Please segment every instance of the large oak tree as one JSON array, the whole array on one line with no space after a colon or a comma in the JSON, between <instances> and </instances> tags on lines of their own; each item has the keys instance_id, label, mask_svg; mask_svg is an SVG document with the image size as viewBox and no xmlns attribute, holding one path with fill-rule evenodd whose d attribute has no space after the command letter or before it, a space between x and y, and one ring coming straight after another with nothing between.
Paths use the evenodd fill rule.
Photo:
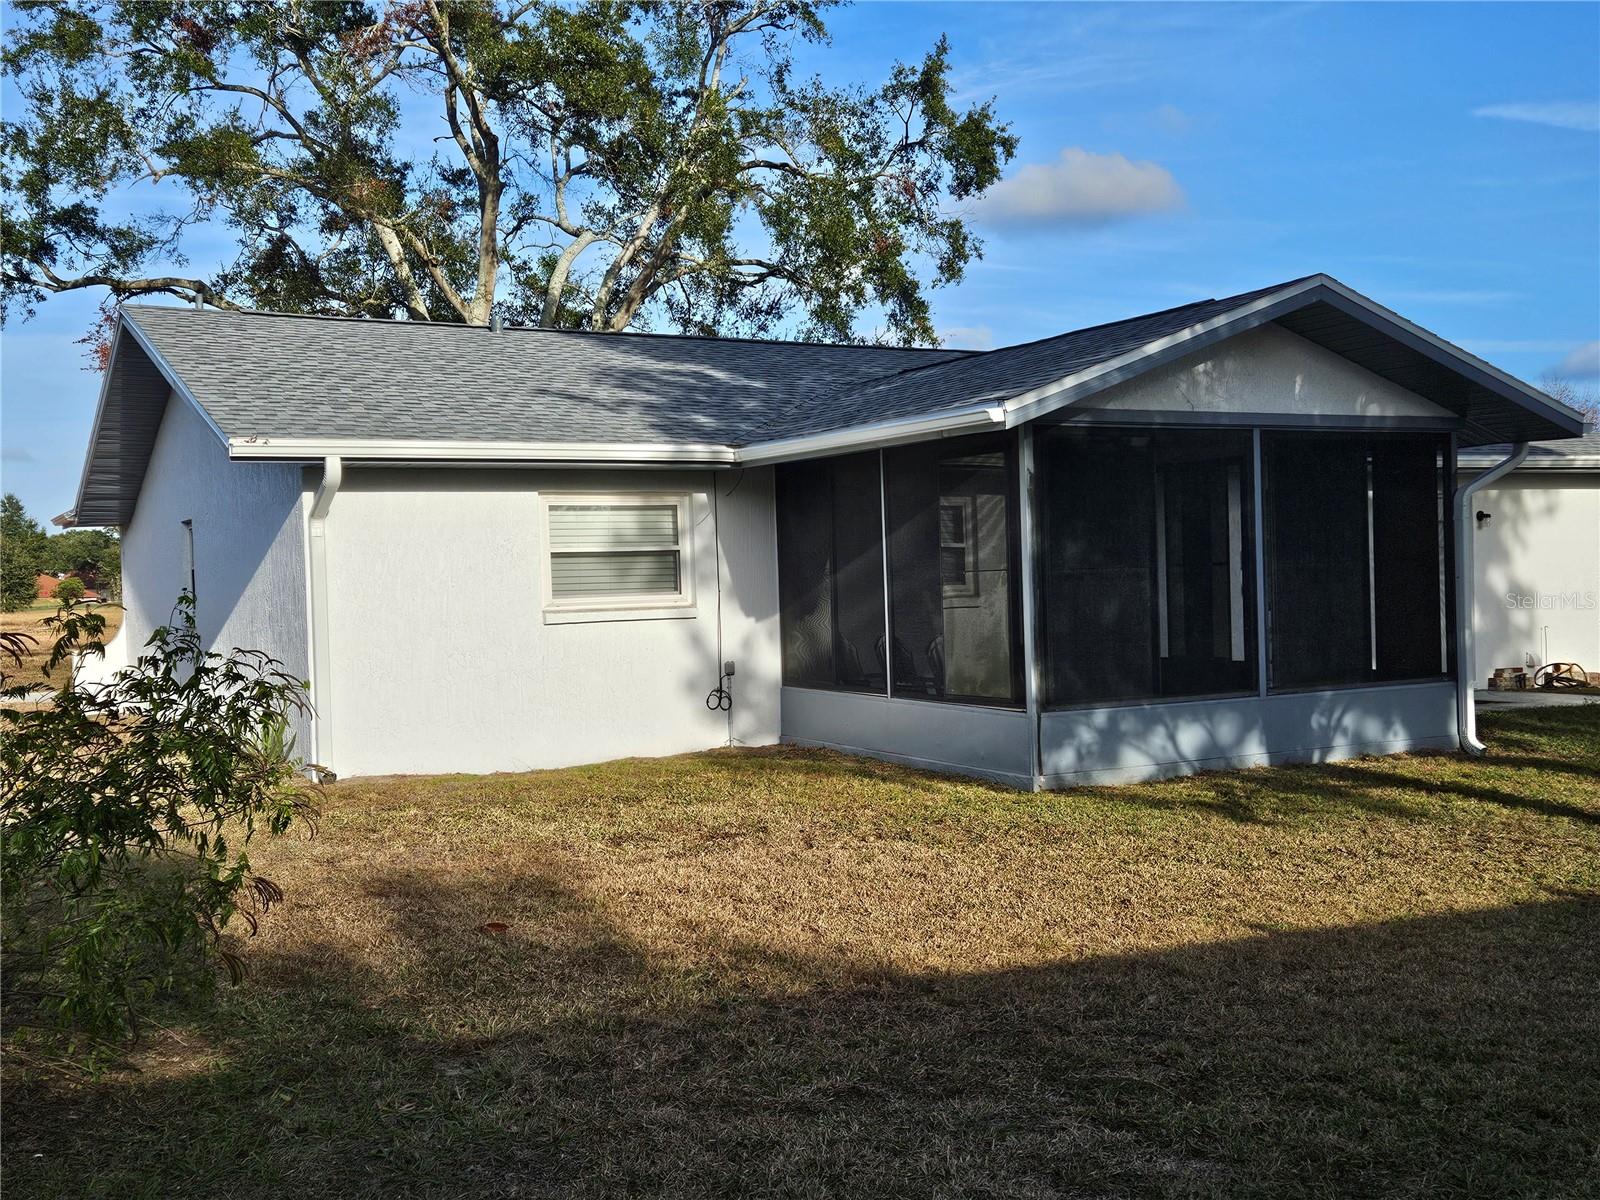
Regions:
<instances>
[{"instance_id":1,"label":"large oak tree","mask_svg":"<svg viewBox=\"0 0 1600 1200\"><path fill-rule=\"evenodd\" d=\"M410 0L388 3L145 2L19 5L3 63L26 104L0 137L0 285L7 316L29 315L48 295L90 287L119 298L162 293L224 306L487 322L493 309L516 321L611 330L643 325L699 332L759 332L781 326L807 337L851 339L869 322L883 339L909 343L933 340L928 291L959 279L980 248L960 210L997 180L1017 141L986 102L959 109L952 101L948 44L941 38L919 62L896 65L882 84L839 87L794 72L796 42L824 42L826 0L723 0L671 3ZM184 268L193 229L205 221L231 229L237 254L213 271ZM129 196L177 195L162 212L132 210Z\"/></svg>"}]
</instances>

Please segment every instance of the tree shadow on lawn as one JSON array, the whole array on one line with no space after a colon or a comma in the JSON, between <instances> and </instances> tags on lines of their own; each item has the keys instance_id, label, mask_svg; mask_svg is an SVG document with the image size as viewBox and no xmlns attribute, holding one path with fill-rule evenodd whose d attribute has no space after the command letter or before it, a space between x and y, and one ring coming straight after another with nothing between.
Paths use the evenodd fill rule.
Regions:
<instances>
[{"instance_id":1,"label":"tree shadow on lawn","mask_svg":"<svg viewBox=\"0 0 1600 1200\"><path fill-rule=\"evenodd\" d=\"M1535 904L1059 962L982 975L906 975L774 944L734 944L709 927L673 950L650 952L596 904L581 872L552 866L462 876L420 866L370 881L386 916L364 945L309 937L256 955L256 978L203 1030L213 1049L186 1073L124 1074L79 1087L35 1082L7 1096L7 1180L18 1195L217 1196L725 1196L1404 1196L1593 1194L1600 1110L1600 896L1572 895ZM477 932L487 913L511 921L502 937Z\"/></svg>"}]
</instances>

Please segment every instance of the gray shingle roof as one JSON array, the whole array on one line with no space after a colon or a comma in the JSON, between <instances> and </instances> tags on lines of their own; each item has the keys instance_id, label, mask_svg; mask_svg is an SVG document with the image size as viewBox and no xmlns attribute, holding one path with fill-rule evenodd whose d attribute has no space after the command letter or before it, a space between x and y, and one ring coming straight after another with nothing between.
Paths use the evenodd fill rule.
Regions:
<instances>
[{"instance_id":1,"label":"gray shingle roof","mask_svg":"<svg viewBox=\"0 0 1600 1200\"><path fill-rule=\"evenodd\" d=\"M1531 445L1522 469L1549 469L1600 470L1600 430L1592 428L1582 436L1556 441L1535 442ZM1458 465L1465 467L1491 466L1505 459L1512 448L1507 444L1483 446L1458 454Z\"/></svg>"},{"instance_id":2,"label":"gray shingle roof","mask_svg":"<svg viewBox=\"0 0 1600 1200\"><path fill-rule=\"evenodd\" d=\"M775 412L870 378L921 365L960 360L967 352L514 328L498 332L458 324L326 318L125 304L128 314L228 437L308 437L512 441L740 444Z\"/></svg>"},{"instance_id":3,"label":"gray shingle roof","mask_svg":"<svg viewBox=\"0 0 1600 1200\"><path fill-rule=\"evenodd\" d=\"M1572 412L1325 276L1309 276L1234 296L1203 301L989 352L918 350L771 341L522 329L498 331L453 324L325 318L139 305L124 306L126 317L225 436L275 457L275 440L291 455L324 453L317 443L398 443L380 454L385 461L422 453L426 442L495 443L610 443L629 456L641 444L716 447L721 461L772 460L788 454L787 438L844 432L833 444L872 443L874 426L903 417L960 422L964 413L998 405L1143 348L1142 364L1204 348L1195 325L1239 311L1239 320L1269 320L1457 413L1463 447L1546 437L1576 426ZM163 376L132 337L120 337L80 488L78 521L124 523L135 505L165 402ZM1586 469L1594 462L1585 440L1535 452L1534 463ZM1181 331L1194 331L1194 340L1153 345ZM1116 381L1114 368L1096 382Z\"/></svg>"},{"instance_id":4,"label":"gray shingle roof","mask_svg":"<svg viewBox=\"0 0 1600 1200\"><path fill-rule=\"evenodd\" d=\"M754 440L775 440L942 411L977 407L1009 399L1265 296L1302 281L1294 280L1239 295L1190 303L1183 306L966 357L952 362L931 364L851 386L820 402L792 406L755 430Z\"/></svg>"}]
</instances>

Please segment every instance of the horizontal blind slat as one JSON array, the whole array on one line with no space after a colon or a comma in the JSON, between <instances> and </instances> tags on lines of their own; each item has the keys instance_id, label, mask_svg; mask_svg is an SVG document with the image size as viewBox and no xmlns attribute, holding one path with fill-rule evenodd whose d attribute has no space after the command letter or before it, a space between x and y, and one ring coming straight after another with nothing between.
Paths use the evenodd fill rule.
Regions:
<instances>
[{"instance_id":1,"label":"horizontal blind slat","mask_svg":"<svg viewBox=\"0 0 1600 1200\"><path fill-rule=\"evenodd\" d=\"M670 550L611 553L576 552L551 554L551 592L555 599L601 595L660 595L677 593L680 587L678 552Z\"/></svg>"},{"instance_id":2,"label":"horizontal blind slat","mask_svg":"<svg viewBox=\"0 0 1600 1200\"><path fill-rule=\"evenodd\" d=\"M677 506L672 504L658 505L552 505L549 510L549 532L551 548L619 549L674 546L678 543Z\"/></svg>"}]
</instances>

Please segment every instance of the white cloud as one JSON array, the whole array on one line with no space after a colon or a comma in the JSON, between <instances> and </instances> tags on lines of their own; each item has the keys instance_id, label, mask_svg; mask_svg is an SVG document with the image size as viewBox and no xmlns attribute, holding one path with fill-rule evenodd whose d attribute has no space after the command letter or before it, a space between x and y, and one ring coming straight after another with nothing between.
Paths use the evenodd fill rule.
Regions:
<instances>
[{"instance_id":1,"label":"white cloud","mask_svg":"<svg viewBox=\"0 0 1600 1200\"><path fill-rule=\"evenodd\" d=\"M986 325L943 327L936 331L942 346L947 349L980 350L988 350L994 347L994 339L992 329Z\"/></svg>"},{"instance_id":2,"label":"white cloud","mask_svg":"<svg viewBox=\"0 0 1600 1200\"><path fill-rule=\"evenodd\" d=\"M1575 348L1565 356L1555 369L1558 375L1583 379L1600 378L1600 341L1591 341Z\"/></svg>"},{"instance_id":3,"label":"white cloud","mask_svg":"<svg viewBox=\"0 0 1600 1200\"><path fill-rule=\"evenodd\" d=\"M1096 154L1077 147L1063 148L1056 163L1027 165L997 184L975 205L975 216L994 225L1096 225L1127 216L1171 210L1184 204L1183 192L1168 169L1150 161L1131 161L1120 153Z\"/></svg>"},{"instance_id":4,"label":"white cloud","mask_svg":"<svg viewBox=\"0 0 1600 1200\"><path fill-rule=\"evenodd\" d=\"M32 451L22 447L7 445L0 452L0 461L22 464L38 462L37 458Z\"/></svg>"},{"instance_id":5,"label":"white cloud","mask_svg":"<svg viewBox=\"0 0 1600 1200\"><path fill-rule=\"evenodd\" d=\"M1527 122L1582 131L1600 131L1600 106L1589 102L1552 102L1548 103L1515 103L1484 106L1473 110L1475 116Z\"/></svg>"}]
</instances>

